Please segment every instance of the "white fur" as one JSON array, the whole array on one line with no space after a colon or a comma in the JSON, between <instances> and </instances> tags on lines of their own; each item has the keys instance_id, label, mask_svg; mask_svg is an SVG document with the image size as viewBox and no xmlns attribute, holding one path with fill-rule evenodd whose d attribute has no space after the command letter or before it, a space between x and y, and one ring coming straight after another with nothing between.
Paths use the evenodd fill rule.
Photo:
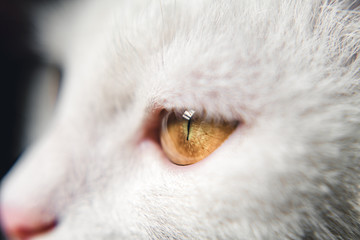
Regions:
<instances>
[{"instance_id":1,"label":"white fur","mask_svg":"<svg viewBox=\"0 0 360 240\"><path fill-rule=\"evenodd\" d=\"M80 1L67 1L55 11L44 10L39 18L41 45L49 60L62 65L64 72L64 83L52 127L25 155L3 185L2 201L39 209L59 219L58 227L35 240L174 239L239 239L243 240L312 239L360 239L359 196L360 173L359 148L360 134L359 59L360 37L360 13L346 1L295 0L289 1L244 0L240 1L212 0L193 1L179 0L128 1L108 0L84 0ZM169 162L158 144L147 137L150 122L155 120L159 109L175 110L184 108L206 111L209 117L242 120L242 124L219 149L199 163L184 167L174 165Z\"/></svg>"}]
</instances>

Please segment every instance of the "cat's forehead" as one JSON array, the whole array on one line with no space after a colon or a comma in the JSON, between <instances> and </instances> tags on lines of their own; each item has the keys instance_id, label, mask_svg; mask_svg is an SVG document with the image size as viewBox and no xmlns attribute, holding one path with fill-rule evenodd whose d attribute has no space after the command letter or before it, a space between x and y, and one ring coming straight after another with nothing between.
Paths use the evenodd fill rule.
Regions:
<instances>
[{"instance_id":1,"label":"cat's forehead","mask_svg":"<svg viewBox=\"0 0 360 240\"><path fill-rule=\"evenodd\" d=\"M280 99L283 103L302 92L307 94L315 89L314 84L329 72L324 71L325 65L312 66L312 59L317 57L314 51L324 52L328 42L321 42L314 32L314 7L317 2L294 6L294 12L301 12L300 20L293 22L292 14L281 12L281 4L271 4L266 1L255 1L251 3L226 3L225 1L209 4L203 1L194 3L170 1L162 2L151 1L146 4L130 4L118 3L109 11L100 12L89 10L87 14L102 20L100 25L95 24L92 28L82 28L81 18L86 18L86 14L78 19L77 31L84 31L80 38L70 41L68 55L65 60L67 82L72 106L77 101L95 106L104 102L108 109L120 109L130 102L134 105L150 105L155 102L167 108L193 108L204 109L213 114L217 112L233 117L240 114L263 111L262 106ZM100 117L104 114L94 114ZM318 56L325 56L322 52Z\"/></svg>"}]
</instances>

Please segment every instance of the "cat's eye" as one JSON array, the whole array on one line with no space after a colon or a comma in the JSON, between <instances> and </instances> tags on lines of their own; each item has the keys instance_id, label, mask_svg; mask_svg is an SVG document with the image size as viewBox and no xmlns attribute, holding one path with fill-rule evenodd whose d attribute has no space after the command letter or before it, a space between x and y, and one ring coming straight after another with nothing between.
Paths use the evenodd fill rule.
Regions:
<instances>
[{"instance_id":1,"label":"cat's eye","mask_svg":"<svg viewBox=\"0 0 360 240\"><path fill-rule=\"evenodd\" d=\"M228 121L217 121L202 117L201 114L197 114L195 111L189 110L191 111L186 111L181 115L176 114L173 112L169 113L162 118L162 123L160 136L161 144L166 155L172 162L178 165L188 165L193 164L205 158L218 148L229 136L234 131L238 124L238 121L226 122Z\"/></svg>"}]
</instances>

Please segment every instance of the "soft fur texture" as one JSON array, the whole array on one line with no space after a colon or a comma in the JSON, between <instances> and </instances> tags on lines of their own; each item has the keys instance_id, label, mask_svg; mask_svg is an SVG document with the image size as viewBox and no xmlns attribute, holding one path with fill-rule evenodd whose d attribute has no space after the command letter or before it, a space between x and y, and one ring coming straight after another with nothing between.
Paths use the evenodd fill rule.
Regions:
<instances>
[{"instance_id":1,"label":"soft fur texture","mask_svg":"<svg viewBox=\"0 0 360 240\"><path fill-rule=\"evenodd\" d=\"M359 84L360 14L355 1L285 0L193 0L121 0L83 0L64 2L58 7L51 6L37 14L41 40L38 48L45 51L48 61L62 65L64 82L54 119L50 129L23 157L2 186L2 202L41 212L46 217L59 219L56 229L33 240L173 239L238 239L243 240L360 239L359 195L360 175L360 107ZM169 162L156 138L160 110L178 110L185 108L206 111L207 117L243 121L238 128L223 145L207 158L196 164L183 167Z\"/></svg>"}]
</instances>

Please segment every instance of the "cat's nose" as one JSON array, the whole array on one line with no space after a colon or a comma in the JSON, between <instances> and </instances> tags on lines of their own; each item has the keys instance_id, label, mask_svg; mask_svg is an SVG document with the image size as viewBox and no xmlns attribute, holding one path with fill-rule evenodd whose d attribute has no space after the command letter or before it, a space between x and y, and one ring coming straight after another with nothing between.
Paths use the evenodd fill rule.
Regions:
<instances>
[{"instance_id":1,"label":"cat's nose","mask_svg":"<svg viewBox=\"0 0 360 240\"><path fill-rule=\"evenodd\" d=\"M52 229L56 224L56 218L50 215L35 209L26 209L16 208L5 204L1 204L0 208L1 220L1 224L4 231L7 236L12 239L12 238L20 240L27 240L32 237L39 235L48 231Z\"/></svg>"}]
</instances>

